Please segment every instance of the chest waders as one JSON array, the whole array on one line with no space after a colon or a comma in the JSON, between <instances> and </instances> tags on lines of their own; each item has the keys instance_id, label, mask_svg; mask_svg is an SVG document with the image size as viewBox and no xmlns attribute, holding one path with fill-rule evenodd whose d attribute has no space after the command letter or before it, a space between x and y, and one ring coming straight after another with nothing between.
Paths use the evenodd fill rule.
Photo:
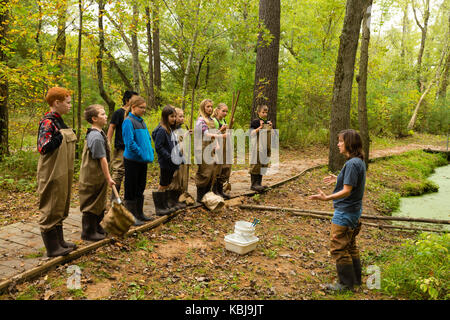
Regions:
<instances>
[{"instance_id":1,"label":"chest waders","mask_svg":"<svg viewBox=\"0 0 450 320\"><path fill-rule=\"evenodd\" d=\"M93 159L91 152L88 147L86 138L83 150L82 158L82 162L80 170L79 187L80 209L82 213L82 228L81 239L91 241L98 241L104 239L106 235L103 229L99 224L105 215L107 196L108 185L103 173L100 162L100 159ZM108 143L106 138L104 137L105 143Z\"/></svg>"},{"instance_id":2,"label":"chest waders","mask_svg":"<svg viewBox=\"0 0 450 320\"><path fill-rule=\"evenodd\" d=\"M269 124L263 124L262 130L266 130L266 144L264 141L260 141L260 132L257 133L256 146L254 149L256 153L256 163L250 165L249 172L251 176L251 190L259 192L264 191L267 187L262 185L262 175L266 173L267 169L269 166L269 161L271 154L271 129ZM267 163L261 163L260 151L264 153L264 150L260 150L261 143L263 147L266 146L267 154L266 152L267 158Z\"/></svg>"},{"instance_id":3,"label":"chest waders","mask_svg":"<svg viewBox=\"0 0 450 320\"><path fill-rule=\"evenodd\" d=\"M71 252L76 246L71 243L64 242L62 223L68 216L70 205L71 190L74 171L74 167L75 149L77 137L71 128L59 130L63 138L60 146L54 151L44 155L40 155L37 170L37 181L39 197L39 209L41 214L39 220L42 238L47 251L47 256L51 257L65 255Z\"/></svg>"},{"instance_id":4,"label":"chest waders","mask_svg":"<svg viewBox=\"0 0 450 320\"><path fill-rule=\"evenodd\" d=\"M201 160L202 160L200 164L198 164L198 169L195 176L195 181L197 189L197 202L201 202L201 200L206 193L211 190L213 181L217 174L217 165L214 160L214 162L210 164L206 164L204 157L204 152L207 147L211 144L215 144L215 139L213 138L209 141L202 140L202 156ZM209 131L215 129L214 123L212 120L208 122L208 127ZM215 153L214 148L211 153L211 157L215 157Z\"/></svg>"},{"instance_id":5,"label":"chest waders","mask_svg":"<svg viewBox=\"0 0 450 320\"><path fill-rule=\"evenodd\" d=\"M222 158L217 165L217 176L216 181L213 188L213 192L221 196L225 199L230 199L230 195L224 192L224 184L228 183L231 173L231 168L233 159L227 159L227 150L231 150L231 137L227 138L223 138L220 148L217 152L221 154ZM231 185L229 185L229 189L231 189Z\"/></svg>"}]
</instances>

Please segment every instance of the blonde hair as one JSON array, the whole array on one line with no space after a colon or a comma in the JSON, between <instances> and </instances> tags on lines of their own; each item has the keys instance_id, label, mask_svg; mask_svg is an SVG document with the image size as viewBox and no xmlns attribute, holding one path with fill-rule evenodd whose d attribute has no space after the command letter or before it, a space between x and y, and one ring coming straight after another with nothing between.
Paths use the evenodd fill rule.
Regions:
<instances>
[{"instance_id":1,"label":"blonde hair","mask_svg":"<svg viewBox=\"0 0 450 320\"><path fill-rule=\"evenodd\" d=\"M207 124L211 124L209 123L213 120L210 120L210 116L206 115L205 108L205 107L208 103L213 104L213 101L210 99L203 99L205 100L201 101L199 109L200 116L202 116Z\"/></svg>"},{"instance_id":2,"label":"blonde hair","mask_svg":"<svg viewBox=\"0 0 450 320\"><path fill-rule=\"evenodd\" d=\"M224 103L219 103L215 109L214 109L213 113L213 117L217 118L218 114L219 111L224 107L229 107Z\"/></svg>"},{"instance_id":3,"label":"blonde hair","mask_svg":"<svg viewBox=\"0 0 450 320\"><path fill-rule=\"evenodd\" d=\"M177 114L183 113L184 115L184 111L180 108L178 107L174 107L175 110Z\"/></svg>"},{"instance_id":4,"label":"blonde hair","mask_svg":"<svg viewBox=\"0 0 450 320\"><path fill-rule=\"evenodd\" d=\"M98 104L94 104L87 107L84 112L84 116L86 121L91 124L93 123L92 119L93 117L97 117L99 114L101 109L105 109L103 105Z\"/></svg>"},{"instance_id":5,"label":"blonde hair","mask_svg":"<svg viewBox=\"0 0 450 320\"><path fill-rule=\"evenodd\" d=\"M125 113L125 117L127 117L132 108L132 107L136 107L146 103L145 99L142 97L138 95L133 95L125 106L126 111Z\"/></svg>"}]
</instances>

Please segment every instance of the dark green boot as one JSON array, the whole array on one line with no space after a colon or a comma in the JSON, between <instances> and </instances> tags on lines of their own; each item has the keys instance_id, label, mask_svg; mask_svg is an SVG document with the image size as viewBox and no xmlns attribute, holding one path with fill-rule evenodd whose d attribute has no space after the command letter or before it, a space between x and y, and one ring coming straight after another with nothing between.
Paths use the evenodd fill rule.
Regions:
<instances>
[{"instance_id":1,"label":"dark green boot","mask_svg":"<svg viewBox=\"0 0 450 320\"><path fill-rule=\"evenodd\" d=\"M140 220L145 222L149 221L153 220L152 219L146 216L143 211L144 201L144 196L140 196L142 197L137 198L136 203L137 216L139 219Z\"/></svg>"},{"instance_id":2,"label":"dark green boot","mask_svg":"<svg viewBox=\"0 0 450 320\"><path fill-rule=\"evenodd\" d=\"M89 212L84 212L82 216L82 228L81 239L89 241L99 241L104 239L105 235L97 232L98 219L97 215L93 214Z\"/></svg>"},{"instance_id":3,"label":"dark green boot","mask_svg":"<svg viewBox=\"0 0 450 320\"><path fill-rule=\"evenodd\" d=\"M339 281L332 284L328 284L324 287L329 290L334 291L341 291L348 290L353 291L353 288L355 284L355 274L353 266L353 264L336 264L336 267Z\"/></svg>"},{"instance_id":4,"label":"dark green boot","mask_svg":"<svg viewBox=\"0 0 450 320\"><path fill-rule=\"evenodd\" d=\"M69 254L72 250L73 252L73 248L65 248L61 246L59 238L58 230L54 228L45 232L41 232L41 235L47 252L47 256L50 257L63 256Z\"/></svg>"},{"instance_id":5,"label":"dark green boot","mask_svg":"<svg viewBox=\"0 0 450 320\"><path fill-rule=\"evenodd\" d=\"M132 213L135 219L134 227L135 226L140 226L144 224L145 222L139 219L137 215L138 215L137 210L137 201L135 200L124 200L124 205L127 210L131 213Z\"/></svg>"},{"instance_id":6,"label":"dark green boot","mask_svg":"<svg viewBox=\"0 0 450 320\"><path fill-rule=\"evenodd\" d=\"M57 225L55 228L57 229L58 237L60 244L63 248L72 248L74 251L77 247L76 244L70 242L66 242L64 239L63 228L62 223L61 225Z\"/></svg>"},{"instance_id":7,"label":"dark green boot","mask_svg":"<svg viewBox=\"0 0 450 320\"><path fill-rule=\"evenodd\" d=\"M165 192L154 191L153 193L152 191L153 201L154 201L155 213L158 216L162 216L167 215L171 213L170 209L167 207L167 203L164 203L164 198Z\"/></svg>"},{"instance_id":8,"label":"dark green boot","mask_svg":"<svg viewBox=\"0 0 450 320\"><path fill-rule=\"evenodd\" d=\"M352 258L353 265L355 276L355 285L357 286L361 286L362 282L362 276L361 278L362 271L360 258Z\"/></svg>"},{"instance_id":9,"label":"dark green boot","mask_svg":"<svg viewBox=\"0 0 450 320\"><path fill-rule=\"evenodd\" d=\"M260 175L251 174L251 190L259 192L262 192L264 189L264 187L260 185L259 178Z\"/></svg>"}]
</instances>

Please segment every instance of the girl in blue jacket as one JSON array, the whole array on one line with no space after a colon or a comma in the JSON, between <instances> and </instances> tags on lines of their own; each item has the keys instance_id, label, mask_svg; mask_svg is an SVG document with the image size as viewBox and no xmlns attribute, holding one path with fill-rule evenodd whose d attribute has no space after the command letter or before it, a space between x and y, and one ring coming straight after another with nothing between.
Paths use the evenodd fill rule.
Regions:
<instances>
[{"instance_id":1,"label":"girl in blue jacket","mask_svg":"<svg viewBox=\"0 0 450 320\"><path fill-rule=\"evenodd\" d=\"M144 196L143 194L146 186L147 170L147 164L153 161L154 158L150 135L146 125L142 117L145 113L146 109L146 101L140 96L135 95L129 100L127 110L126 118L122 125L122 135L125 146L124 155L125 179L124 183L125 191L125 197L124 202L125 206L134 216L136 220L134 225L141 225L152 219L145 216L143 212Z\"/></svg>"},{"instance_id":2,"label":"girl in blue jacket","mask_svg":"<svg viewBox=\"0 0 450 320\"><path fill-rule=\"evenodd\" d=\"M176 111L174 107L170 105L166 105L162 111L160 124L156 127L152 133L152 137L154 141L160 167L160 179L158 191L152 193L155 206L156 215L165 215L173 212L181 208L178 199L179 195L173 190L167 190L172 181L174 173L178 169L182 159L175 134L173 132L176 128Z\"/></svg>"}]
</instances>

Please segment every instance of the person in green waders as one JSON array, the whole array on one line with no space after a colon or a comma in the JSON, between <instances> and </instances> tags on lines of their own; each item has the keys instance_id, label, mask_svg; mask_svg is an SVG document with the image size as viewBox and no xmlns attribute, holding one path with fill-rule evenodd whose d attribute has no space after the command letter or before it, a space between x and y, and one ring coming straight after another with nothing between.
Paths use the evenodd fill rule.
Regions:
<instances>
[{"instance_id":1,"label":"person in green waders","mask_svg":"<svg viewBox=\"0 0 450 320\"><path fill-rule=\"evenodd\" d=\"M361 285L361 264L359 250L356 245L356 237L359 233L361 228L361 223L359 220L362 213L362 200L365 188L366 170L362 148L362 141L360 135L354 130L349 129L341 131L338 135L338 146L340 153L348 158L338 176L331 175L324 178L324 183L329 184L336 182L335 189L331 195L327 195L320 189L318 189L319 193L308 197L312 200L320 200L324 201L333 200L333 204L335 211L331 222L331 248L330 252L336 263L336 267L339 281L333 284L327 284L325 288L336 291L347 290L353 290L354 285Z\"/></svg>"}]
</instances>

